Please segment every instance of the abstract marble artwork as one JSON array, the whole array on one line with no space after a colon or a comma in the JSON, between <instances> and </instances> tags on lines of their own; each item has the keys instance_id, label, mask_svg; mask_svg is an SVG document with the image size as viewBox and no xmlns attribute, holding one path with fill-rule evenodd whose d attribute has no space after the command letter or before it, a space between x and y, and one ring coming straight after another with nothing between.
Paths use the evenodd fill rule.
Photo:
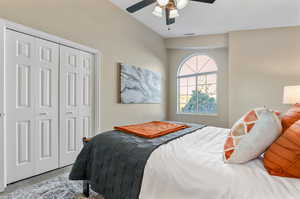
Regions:
<instances>
[{"instance_id":1,"label":"abstract marble artwork","mask_svg":"<svg viewBox=\"0 0 300 199\"><path fill-rule=\"evenodd\" d=\"M151 71L147 69L144 69L137 67L125 64L120 64L121 88L121 103L128 104L142 104L161 103L161 77L160 73Z\"/></svg>"}]
</instances>

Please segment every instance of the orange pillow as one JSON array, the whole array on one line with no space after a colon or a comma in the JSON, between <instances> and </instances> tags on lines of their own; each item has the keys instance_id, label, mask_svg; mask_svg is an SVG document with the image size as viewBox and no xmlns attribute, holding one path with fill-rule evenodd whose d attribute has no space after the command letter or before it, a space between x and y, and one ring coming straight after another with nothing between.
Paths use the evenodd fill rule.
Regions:
<instances>
[{"instance_id":1,"label":"orange pillow","mask_svg":"<svg viewBox=\"0 0 300 199\"><path fill-rule=\"evenodd\" d=\"M282 122L283 132L287 129L294 123L299 120L300 120L300 104L295 104L294 106L290 108L287 112L282 118Z\"/></svg>"},{"instance_id":2,"label":"orange pillow","mask_svg":"<svg viewBox=\"0 0 300 199\"><path fill-rule=\"evenodd\" d=\"M265 154L263 162L265 167L271 175L286 177L291 177L300 178L300 120L298 120L281 135L270 147Z\"/></svg>"}]
</instances>

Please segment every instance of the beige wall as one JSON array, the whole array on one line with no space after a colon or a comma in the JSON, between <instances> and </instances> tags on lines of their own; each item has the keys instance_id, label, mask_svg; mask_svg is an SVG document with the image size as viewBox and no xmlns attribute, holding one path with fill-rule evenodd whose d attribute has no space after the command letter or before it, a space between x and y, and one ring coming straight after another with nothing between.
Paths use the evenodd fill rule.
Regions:
<instances>
[{"instance_id":1,"label":"beige wall","mask_svg":"<svg viewBox=\"0 0 300 199\"><path fill-rule=\"evenodd\" d=\"M229 117L229 123L232 124L242 115L248 110L254 107L266 106L278 110L284 111L289 107L282 104L283 88L286 85L300 85L300 27L291 27L289 28L279 28L247 31L233 32L229 34L229 108L230 112Z\"/></svg>"},{"instance_id":2,"label":"beige wall","mask_svg":"<svg viewBox=\"0 0 300 199\"><path fill-rule=\"evenodd\" d=\"M18 23L82 44L98 49L103 53L103 60L101 86L101 129L106 130L110 129L115 125L152 120L166 119L166 83L167 57L163 39L158 35L138 22L133 18L113 5L107 0L53 0L49 1L37 0L0 0L0 17ZM151 69L162 73L163 81L163 95L162 104L148 105L122 105L117 103L118 97L118 87L117 62L123 62Z\"/></svg>"},{"instance_id":3,"label":"beige wall","mask_svg":"<svg viewBox=\"0 0 300 199\"><path fill-rule=\"evenodd\" d=\"M282 104L283 87L287 85L300 85L300 27L295 27L279 28L232 32L228 36L228 41L223 43L228 46L228 55L226 48L211 50L186 50L189 48L211 48L222 42L222 35L202 36L188 38L172 39L165 40L168 48L182 48L182 50L168 49L169 67L169 97L168 116L170 120L177 120L193 122L203 122L211 125L229 127L246 112L252 108L266 106L284 112L290 106ZM216 59L219 69L223 69L219 73L224 76L224 84L219 85L219 108L220 112L219 117L192 115L184 115L176 114L177 109L176 104L177 97L176 90L176 73L182 59L196 52L205 53L213 57L218 56ZM228 56L228 70L227 67L227 56ZM220 97L225 97L221 101Z\"/></svg>"},{"instance_id":4,"label":"beige wall","mask_svg":"<svg viewBox=\"0 0 300 199\"><path fill-rule=\"evenodd\" d=\"M226 34L217 34L213 35L205 35L188 37L172 38L166 39L165 42L166 48L171 49L203 49L220 48L227 47L228 45L228 35Z\"/></svg>"},{"instance_id":5,"label":"beige wall","mask_svg":"<svg viewBox=\"0 0 300 199\"><path fill-rule=\"evenodd\" d=\"M169 107L168 116L169 120L183 121L187 122L198 123L222 127L227 127L228 123L228 52L227 48L217 48L219 49L197 50L168 50L169 66ZM177 114L177 82L176 77L178 69L180 65L185 58L195 54L207 55L215 60L218 67L218 83L217 87L218 93L218 116L208 116L192 114Z\"/></svg>"},{"instance_id":6,"label":"beige wall","mask_svg":"<svg viewBox=\"0 0 300 199\"><path fill-rule=\"evenodd\" d=\"M225 126L226 120L231 125L238 117L251 108L264 105L284 111L288 106L281 104L283 85L300 84L300 27L281 28L247 31L232 32L227 35L210 35L185 38L163 40L162 38L113 5L107 0L54 0L50 1L30 0L1 0L0 5L0 17L38 29L100 50L103 54L103 63L101 85L101 126L103 131L109 129L114 125L153 120L166 119L166 101L169 101L168 112L168 119L177 120L187 120L195 122L202 121L219 126ZM228 75L229 87L229 102L225 102L226 95L220 106L229 108L226 117L226 108L223 108L224 112L220 118L181 116L175 114L176 108L176 83L174 79L179 64L182 58L197 51L195 50L168 50L170 70L168 74L170 78L169 100L167 100L167 92L163 92L163 103L159 105L122 105L117 103L118 95L118 87L117 62L123 62L137 65L161 72L164 78L163 85L164 90L167 84L167 56L164 44L170 49L180 49L211 48L229 46L229 62L228 73L224 72L224 80ZM210 50L211 55L221 56L217 65L227 71L227 62L225 48ZM221 91L225 92L227 83Z\"/></svg>"}]
</instances>

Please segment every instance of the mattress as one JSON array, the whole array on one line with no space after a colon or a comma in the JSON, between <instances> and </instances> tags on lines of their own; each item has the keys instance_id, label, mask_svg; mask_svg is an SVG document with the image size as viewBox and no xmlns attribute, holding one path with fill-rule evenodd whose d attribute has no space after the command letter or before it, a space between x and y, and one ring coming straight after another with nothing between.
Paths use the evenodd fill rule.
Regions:
<instances>
[{"instance_id":1,"label":"mattress","mask_svg":"<svg viewBox=\"0 0 300 199\"><path fill-rule=\"evenodd\" d=\"M214 127L207 127L180 138L160 147L154 151L148 160L145 168L141 191L139 198L142 199L269 199L293 199L300 198L300 179L296 179L270 176L265 169L260 158L244 164L224 164L222 150L229 129L218 128Z\"/></svg>"}]
</instances>

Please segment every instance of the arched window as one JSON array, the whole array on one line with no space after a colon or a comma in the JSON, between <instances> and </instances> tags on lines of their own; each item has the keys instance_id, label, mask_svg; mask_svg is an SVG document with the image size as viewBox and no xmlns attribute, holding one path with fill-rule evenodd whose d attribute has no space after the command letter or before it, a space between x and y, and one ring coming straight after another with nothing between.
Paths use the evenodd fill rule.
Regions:
<instances>
[{"instance_id":1,"label":"arched window","mask_svg":"<svg viewBox=\"0 0 300 199\"><path fill-rule=\"evenodd\" d=\"M214 60L207 56L201 55L196 55L189 58L183 62L178 71L177 77L178 91L178 112L185 113L213 114L217 114L217 66Z\"/></svg>"}]
</instances>

